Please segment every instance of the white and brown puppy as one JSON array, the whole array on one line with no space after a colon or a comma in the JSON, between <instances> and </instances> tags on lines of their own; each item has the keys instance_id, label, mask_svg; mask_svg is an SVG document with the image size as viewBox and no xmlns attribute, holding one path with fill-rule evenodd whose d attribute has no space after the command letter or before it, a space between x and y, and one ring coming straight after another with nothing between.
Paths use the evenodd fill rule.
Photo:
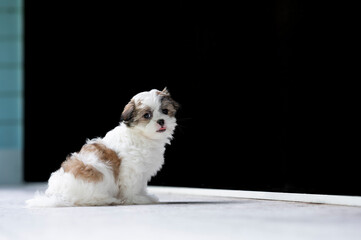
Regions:
<instances>
[{"instance_id":1,"label":"white and brown puppy","mask_svg":"<svg viewBox=\"0 0 361 240\"><path fill-rule=\"evenodd\" d=\"M62 164L60 169L52 173L48 183L48 187L45 193L37 193L34 198L27 201L27 206L32 207L71 206L123 204L146 204L158 202L157 197L147 193L147 183L160 169L164 162L165 145L170 143L176 124L175 114L179 106L171 97L167 89L160 91L154 89L148 92L142 92L134 96L125 107L121 117L121 124L107 133L104 138L89 139L79 152L71 154Z\"/></svg>"}]
</instances>

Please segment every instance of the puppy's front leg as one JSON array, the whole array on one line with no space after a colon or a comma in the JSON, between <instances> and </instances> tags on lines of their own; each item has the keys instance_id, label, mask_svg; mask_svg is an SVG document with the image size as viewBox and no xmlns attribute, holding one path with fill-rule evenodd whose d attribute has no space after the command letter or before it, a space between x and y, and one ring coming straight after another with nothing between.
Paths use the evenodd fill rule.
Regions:
<instances>
[{"instance_id":1,"label":"puppy's front leg","mask_svg":"<svg viewBox=\"0 0 361 240\"><path fill-rule=\"evenodd\" d=\"M160 200L156 196L148 193L147 190L147 181L143 181L145 180L143 179L141 184L142 186L139 191L134 197L133 202L134 200L134 204L151 204L156 203Z\"/></svg>"},{"instance_id":2,"label":"puppy's front leg","mask_svg":"<svg viewBox=\"0 0 361 240\"><path fill-rule=\"evenodd\" d=\"M147 190L147 180L141 175L135 175L135 174L131 176L133 177L128 178L128 183L123 185L123 191L122 193L125 204L149 204L156 203L160 200L154 195L148 193Z\"/></svg>"},{"instance_id":3,"label":"puppy's front leg","mask_svg":"<svg viewBox=\"0 0 361 240\"><path fill-rule=\"evenodd\" d=\"M159 201L157 197L155 195L147 194L148 193L144 194L136 195L133 200L133 204L153 204L158 202Z\"/></svg>"}]
</instances>

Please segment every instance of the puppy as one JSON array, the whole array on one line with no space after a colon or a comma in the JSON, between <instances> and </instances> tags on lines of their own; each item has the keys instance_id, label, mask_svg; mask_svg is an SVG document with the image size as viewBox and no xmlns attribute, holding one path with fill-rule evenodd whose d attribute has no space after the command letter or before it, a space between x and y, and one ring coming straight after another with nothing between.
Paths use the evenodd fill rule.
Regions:
<instances>
[{"instance_id":1,"label":"puppy","mask_svg":"<svg viewBox=\"0 0 361 240\"><path fill-rule=\"evenodd\" d=\"M164 162L165 145L169 144L176 126L177 125L175 115L179 107L178 103L172 99L166 87L163 91L153 90L136 94L125 107L121 115L121 123L102 138L89 139L79 152L71 154L62 164L60 169L52 173L48 183L48 187L45 193L37 193L34 198L27 201L28 207L88 206L123 204L149 204L158 202L157 197L147 193L147 183L160 169Z\"/></svg>"}]
</instances>

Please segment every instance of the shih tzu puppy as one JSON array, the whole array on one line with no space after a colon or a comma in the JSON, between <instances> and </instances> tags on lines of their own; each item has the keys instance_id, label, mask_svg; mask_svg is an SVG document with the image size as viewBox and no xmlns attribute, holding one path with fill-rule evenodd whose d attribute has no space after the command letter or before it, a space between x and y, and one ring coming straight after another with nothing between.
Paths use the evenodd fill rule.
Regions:
<instances>
[{"instance_id":1,"label":"shih tzu puppy","mask_svg":"<svg viewBox=\"0 0 361 240\"><path fill-rule=\"evenodd\" d=\"M172 99L166 87L163 91L153 90L136 94L125 107L121 115L121 123L102 138L89 139L79 152L71 154L61 165L60 169L52 173L48 183L48 187L45 193L36 193L35 197L27 201L28 207L89 206L123 204L145 204L156 203L158 198L147 193L147 183L160 169L164 162L165 145L169 144L176 126L176 120L175 115L180 105Z\"/></svg>"}]
</instances>

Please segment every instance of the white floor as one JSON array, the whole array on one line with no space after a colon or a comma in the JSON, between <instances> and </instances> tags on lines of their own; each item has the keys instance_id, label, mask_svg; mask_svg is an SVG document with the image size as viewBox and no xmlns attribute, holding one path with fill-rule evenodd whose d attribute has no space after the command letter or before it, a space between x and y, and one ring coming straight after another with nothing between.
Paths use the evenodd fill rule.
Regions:
<instances>
[{"instance_id":1,"label":"white floor","mask_svg":"<svg viewBox=\"0 0 361 240\"><path fill-rule=\"evenodd\" d=\"M194 239L200 240L225 239L288 239L318 239L336 240L361 239L361 207L342 206L321 204L313 204L237 198L174 194L167 193L157 188L151 188L152 192L160 197L161 203L154 205L64 208L30 209L25 208L24 201L32 196L36 189L44 189L45 185L30 185L26 186L8 188L0 187L0 240L33 239L45 240L92 239L124 239L128 240L137 239L150 239L165 240L179 239L183 240Z\"/></svg>"}]
</instances>

